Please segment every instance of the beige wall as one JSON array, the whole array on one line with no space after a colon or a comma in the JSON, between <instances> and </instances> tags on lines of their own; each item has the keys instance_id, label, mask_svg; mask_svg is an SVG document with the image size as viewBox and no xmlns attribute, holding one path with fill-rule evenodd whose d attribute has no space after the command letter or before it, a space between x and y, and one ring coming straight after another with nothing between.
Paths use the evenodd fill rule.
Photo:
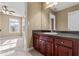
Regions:
<instances>
[{"instance_id":1,"label":"beige wall","mask_svg":"<svg viewBox=\"0 0 79 59\"><path fill-rule=\"evenodd\" d=\"M7 15L0 13L0 29L3 31L0 32L0 36L13 35L11 36L15 35L13 36L20 35L22 34L22 30L20 29L20 33L10 33L9 30L9 18L13 18L21 20L20 21L20 26L21 28L21 22L22 18L20 17Z\"/></svg>"},{"instance_id":2,"label":"beige wall","mask_svg":"<svg viewBox=\"0 0 79 59\"><path fill-rule=\"evenodd\" d=\"M28 3L28 9L27 7L28 11L27 9L28 14L27 12L28 16L28 23L29 21L28 30L28 36L27 43L27 47L32 47L32 30L51 30L49 28L49 24L48 13L44 8L43 10L43 5L40 3L36 2L30 3L32 2Z\"/></svg>"},{"instance_id":3,"label":"beige wall","mask_svg":"<svg viewBox=\"0 0 79 59\"><path fill-rule=\"evenodd\" d=\"M75 5L77 6L73 6L69 8L63 10L56 13L56 29L59 30L68 30L68 12L75 11L75 10L79 10L79 5Z\"/></svg>"}]
</instances>

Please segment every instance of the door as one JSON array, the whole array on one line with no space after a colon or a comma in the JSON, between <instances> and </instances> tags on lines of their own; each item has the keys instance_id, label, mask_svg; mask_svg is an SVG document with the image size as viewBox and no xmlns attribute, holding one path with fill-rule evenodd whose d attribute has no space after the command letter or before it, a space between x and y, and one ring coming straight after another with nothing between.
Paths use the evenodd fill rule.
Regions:
<instances>
[{"instance_id":1,"label":"door","mask_svg":"<svg viewBox=\"0 0 79 59\"><path fill-rule=\"evenodd\" d=\"M58 56L72 56L72 49L59 45L55 45L55 55Z\"/></svg>"},{"instance_id":2,"label":"door","mask_svg":"<svg viewBox=\"0 0 79 59\"><path fill-rule=\"evenodd\" d=\"M46 51L45 46L45 41L43 40L39 40L39 44L40 52L45 55L45 49Z\"/></svg>"},{"instance_id":3,"label":"door","mask_svg":"<svg viewBox=\"0 0 79 59\"><path fill-rule=\"evenodd\" d=\"M55 19L55 15L51 13L49 13L49 16L51 24L51 29L54 30L55 30L55 21L56 23Z\"/></svg>"},{"instance_id":4,"label":"door","mask_svg":"<svg viewBox=\"0 0 79 59\"><path fill-rule=\"evenodd\" d=\"M52 56L53 54L53 44L50 42L46 42L46 55L48 56Z\"/></svg>"},{"instance_id":5,"label":"door","mask_svg":"<svg viewBox=\"0 0 79 59\"><path fill-rule=\"evenodd\" d=\"M54 19L52 17L51 22L52 26L52 30L54 30Z\"/></svg>"}]
</instances>

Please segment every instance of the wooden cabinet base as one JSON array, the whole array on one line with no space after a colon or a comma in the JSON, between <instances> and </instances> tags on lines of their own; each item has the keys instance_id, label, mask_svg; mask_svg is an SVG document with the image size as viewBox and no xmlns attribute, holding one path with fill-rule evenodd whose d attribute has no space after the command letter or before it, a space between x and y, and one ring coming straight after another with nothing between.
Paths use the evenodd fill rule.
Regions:
<instances>
[{"instance_id":1,"label":"wooden cabinet base","mask_svg":"<svg viewBox=\"0 0 79 59\"><path fill-rule=\"evenodd\" d=\"M77 39L75 39L64 37L52 36L41 34L36 33L38 34L34 33L33 33L33 47L38 51L41 53L46 56L79 56L79 40Z\"/></svg>"}]
</instances>

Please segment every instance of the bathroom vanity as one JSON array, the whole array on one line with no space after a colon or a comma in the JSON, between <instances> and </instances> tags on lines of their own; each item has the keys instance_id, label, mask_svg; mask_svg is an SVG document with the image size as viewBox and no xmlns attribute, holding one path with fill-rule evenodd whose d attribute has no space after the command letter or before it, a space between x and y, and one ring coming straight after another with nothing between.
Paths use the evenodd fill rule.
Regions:
<instances>
[{"instance_id":1,"label":"bathroom vanity","mask_svg":"<svg viewBox=\"0 0 79 59\"><path fill-rule=\"evenodd\" d=\"M79 35L77 34L71 34L67 33L69 34L65 33L59 33L45 32L33 32L33 47L38 51L44 55L47 56L78 56L79 54Z\"/></svg>"}]
</instances>

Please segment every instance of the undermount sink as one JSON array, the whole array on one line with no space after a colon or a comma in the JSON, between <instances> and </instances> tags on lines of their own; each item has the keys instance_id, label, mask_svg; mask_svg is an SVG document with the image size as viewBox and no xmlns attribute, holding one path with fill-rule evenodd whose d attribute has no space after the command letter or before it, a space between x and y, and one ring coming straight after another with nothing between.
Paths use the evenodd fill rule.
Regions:
<instances>
[{"instance_id":1,"label":"undermount sink","mask_svg":"<svg viewBox=\"0 0 79 59\"><path fill-rule=\"evenodd\" d=\"M59 34L55 32L46 32L42 34L47 34L54 35Z\"/></svg>"}]
</instances>

